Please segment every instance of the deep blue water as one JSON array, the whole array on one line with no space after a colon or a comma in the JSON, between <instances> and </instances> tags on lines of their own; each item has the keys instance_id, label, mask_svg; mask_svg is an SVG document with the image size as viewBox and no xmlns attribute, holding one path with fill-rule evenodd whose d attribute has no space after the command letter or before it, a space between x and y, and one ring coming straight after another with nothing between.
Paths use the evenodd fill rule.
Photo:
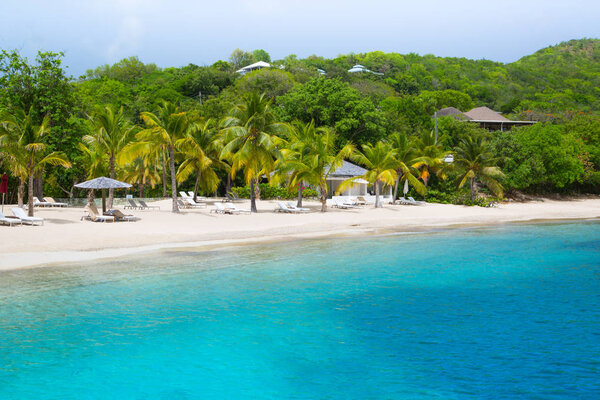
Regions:
<instances>
[{"instance_id":1,"label":"deep blue water","mask_svg":"<svg viewBox=\"0 0 600 400\"><path fill-rule=\"evenodd\" d=\"M600 398L600 222L457 230L437 233L288 243L205 252L173 252L118 261L0 273L0 399L589 399Z\"/></svg>"}]
</instances>

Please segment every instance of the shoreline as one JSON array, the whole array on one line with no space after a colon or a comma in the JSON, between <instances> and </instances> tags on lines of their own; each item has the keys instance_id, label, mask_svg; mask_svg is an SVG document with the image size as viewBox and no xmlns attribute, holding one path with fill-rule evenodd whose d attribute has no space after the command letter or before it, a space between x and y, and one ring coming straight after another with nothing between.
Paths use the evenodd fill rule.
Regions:
<instances>
[{"instance_id":1,"label":"shoreline","mask_svg":"<svg viewBox=\"0 0 600 400\"><path fill-rule=\"evenodd\" d=\"M217 219L226 219L227 222L264 216L279 222L268 227L257 227L255 221L239 225L238 229L230 230L212 231L207 234L207 229L203 230L204 238L174 237L165 241L141 241L132 245L112 246L100 246L95 242L59 250L39 249L35 251L22 251L10 252L5 248L0 259L0 272L12 270L49 267L63 264L114 259L131 256L141 256L167 250L176 250L193 249L201 251L218 249L222 250L233 247L316 239L344 238L404 234L423 234L453 230L508 225L555 223L582 221L600 221L600 200L593 199L576 201L580 203L593 202L593 207L586 209L585 213L562 212L557 215L550 214L545 216L538 213L528 213L517 215L505 215L500 218L481 218L479 214L493 213L499 210L447 205L428 205L423 207L407 206L388 206L382 210L369 207L357 210L356 214L365 215L400 211L417 214L425 209L432 209L429 218L418 219L416 214L413 218L391 219L379 219L365 224L365 218L351 218L353 212L331 211L325 214L311 213L303 216L339 223L330 225L309 223L289 225L286 220L296 220L303 215L278 214L274 213L243 216L218 216ZM114 224L103 224L83 221L80 226L83 230L101 228L105 235L115 236ZM443 219L436 221L440 210L460 212L472 216L462 221ZM116 224L138 231L143 226L138 222L124 222ZM0 227L0 234L13 229L38 229L41 227L28 227L8 228ZM188 213L206 217L208 209L201 212L196 210ZM151 212L138 212L142 219L151 217ZM53 248L59 247L65 241L58 240ZM263 206L270 202L262 201ZM62 212L56 208L55 213ZM163 215L169 211L161 211ZM572 205L572 200L566 204Z\"/></svg>"}]
</instances>

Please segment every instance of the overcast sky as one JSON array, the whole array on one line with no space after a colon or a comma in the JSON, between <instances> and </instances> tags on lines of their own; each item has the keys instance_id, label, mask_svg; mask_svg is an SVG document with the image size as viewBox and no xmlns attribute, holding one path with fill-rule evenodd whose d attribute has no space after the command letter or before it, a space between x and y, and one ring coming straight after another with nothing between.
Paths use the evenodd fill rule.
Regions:
<instances>
[{"instance_id":1,"label":"overcast sky","mask_svg":"<svg viewBox=\"0 0 600 400\"><path fill-rule=\"evenodd\" d=\"M587 37L600 38L600 0L525 0L479 1L387 0L356 1L350 0L221 0L203 1L181 0L0 0L0 49L18 49L22 54L32 59L38 50L65 51L69 73L77 77L88 69L135 55L145 62L153 62L160 66L209 65L220 59L226 60L235 48L250 50L263 48L276 60L292 53L304 57L314 54L326 57L377 50L388 52L430 54L512 62L543 47L571 39Z\"/></svg>"}]
</instances>

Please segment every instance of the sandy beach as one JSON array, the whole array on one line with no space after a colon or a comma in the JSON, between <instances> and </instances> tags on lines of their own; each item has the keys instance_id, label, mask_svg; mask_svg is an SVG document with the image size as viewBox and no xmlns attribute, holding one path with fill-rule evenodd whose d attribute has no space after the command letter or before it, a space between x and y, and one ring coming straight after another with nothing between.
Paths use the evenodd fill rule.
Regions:
<instances>
[{"instance_id":1,"label":"sandy beach","mask_svg":"<svg viewBox=\"0 0 600 400\"><path fill-rule=\"evenodd\" d=\"M548 200L522 203L502 203L496 208L487 208L437 204L414 206L387 205L379 210L370 205L350 210L329 209L326 213L319 212L320 204L315 201L305 201L304 206L313 210L305 214L274 213L276 201L258 201L258 214L218 215L210 212L212 204L203 209L183 210L181 214L170 213L170 200L157 201L151 205L159 205L161 210L123 210L127 214L139 216L141 220L134 222L100 223L82 220L83 208L36 208L35 216L45 218L44 226L0 226L0 270L37 266L123 256L167 248L202 247L214 248L218 246L333 236L365 235L397 231L416 231L474 225L488 225L521 222L600 218L600 198L564 201ZM249 208L249 201L237 203L238 208ZM5 214L10 214L10 206L4 206Z\"/></svg>"}]
</instances>

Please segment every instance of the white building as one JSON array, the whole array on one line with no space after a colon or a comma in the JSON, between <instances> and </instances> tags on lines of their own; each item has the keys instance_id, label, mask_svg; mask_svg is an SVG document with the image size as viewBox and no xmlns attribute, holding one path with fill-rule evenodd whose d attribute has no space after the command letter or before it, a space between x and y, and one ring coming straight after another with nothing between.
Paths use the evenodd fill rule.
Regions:
<instances>
[{"instance_id":1,"label":"white building","mask_svg":"<svg viewBox=\"0 0 600 400\"><path fill-rule=\"evenodd\" d=\"M329 174L326 180L329 189L328 198L334 198L354 197L358 196L369 197L369 190L370 186L368 181L361 178L354 180L351 186L338 194L335 193L341 183L351 178L355 178L366 174L367 170L361 167L347 161L343 161L343 164L334 171ZM381 191L382 198L391 197L392 188L384 184ZM371 188L373 193L375 188Z\"/></svg>"},{"instance_id":2,"label":"white building","mask_svg":"<svg viewBox=\"0 0 600 400\"><path fill-rule=\"evenodd\" d=\"M262 69L263 68L269 68L272 66L268 63L263 61L259 61L259 62L254 63L244 67L236 71L236 72L241 74L243 75L249 72Z\"/></svg>"},{"instance_id":3,"label":"white building","mask_svg":"<svg viewBox=\"0 0 600 400\"><path fill-rule=\"evenodd\" d=\"M351 69L348 70L349 73L359 73L366 72L371 73L377 75L383 76L384 74L379 72L375 72L368 69L365 66L357 64L358 65L354 65Z\"/></svg>"}]
</instances>

